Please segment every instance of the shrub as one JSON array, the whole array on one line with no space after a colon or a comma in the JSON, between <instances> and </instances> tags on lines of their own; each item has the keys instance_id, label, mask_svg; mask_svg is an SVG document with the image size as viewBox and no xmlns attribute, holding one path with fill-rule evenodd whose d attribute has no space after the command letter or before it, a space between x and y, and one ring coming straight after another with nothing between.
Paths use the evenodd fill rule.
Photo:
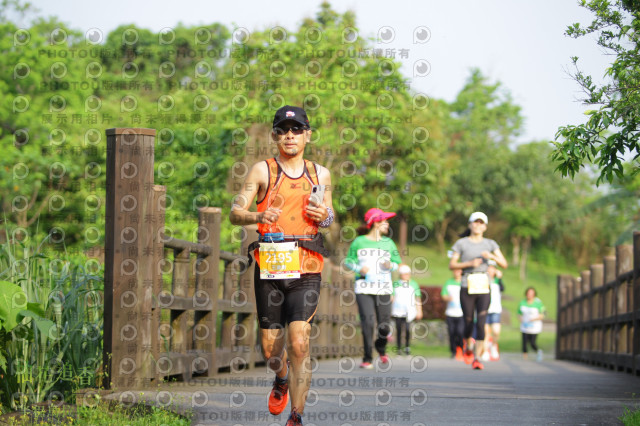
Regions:
<instances>
[{"instance_id":1,"label":"shrub","mask_svg":"<svg viewBox=\"0 0 640 426\"><path fill-rule=\"evenodd\" d=\"M79 257L68 256L64 250L48 255L43 251L49 241L48 236L37 246L28 237L21 240L11 239L0 245L0 312L0 402L6 407L23 410L31 404L71 398L71 391L79 387L87 387L95 384L95 377L102 364L103 288L102 272L98 263Z\"/></svg>"}]
</instances>

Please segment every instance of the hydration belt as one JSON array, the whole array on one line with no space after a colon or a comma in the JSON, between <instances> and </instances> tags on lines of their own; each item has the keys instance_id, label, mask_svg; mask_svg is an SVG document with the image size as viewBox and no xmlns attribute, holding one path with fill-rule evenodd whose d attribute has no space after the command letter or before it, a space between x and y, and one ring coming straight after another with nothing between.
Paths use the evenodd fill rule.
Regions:
<instances>
[{"instance_id":1,"label":"hydration belt","mask_svg":"<svg viewBox=\"0 0 640 426\"><path fill-rule=\"evenodd\" d=\"M324 238L322 234L318 232L316 235L284 235L284 239L277 242L288 242L297 241L299 247L318 253L324 257L328 257L330 255L330 251L324 247ZM253 259L253 253L258 248L261 242L269 242L261 234L258 240L251 243L248 248L247 255L249 259L248 267L252 265Z\"/></svg>"}]
</instances>

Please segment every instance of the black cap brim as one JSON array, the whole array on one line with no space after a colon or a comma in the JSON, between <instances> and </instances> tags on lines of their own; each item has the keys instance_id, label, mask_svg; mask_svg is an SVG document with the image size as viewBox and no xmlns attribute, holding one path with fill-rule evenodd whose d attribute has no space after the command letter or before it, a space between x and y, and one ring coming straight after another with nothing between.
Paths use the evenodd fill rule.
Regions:
<instances>
[{"instance_id":1,"label":"black cap brim","mask_svg":"<svg viewBox=\"0 0 640 426\"><path fill-rule=\"evenodd\" d=\"M279 121L273 125L274 128L281 127L279 126L287 122L290 122L298 124L307 129L309 128L309 125L303 121L292 118L286 118L284 119Z\"/></svg>"}]
</instances>

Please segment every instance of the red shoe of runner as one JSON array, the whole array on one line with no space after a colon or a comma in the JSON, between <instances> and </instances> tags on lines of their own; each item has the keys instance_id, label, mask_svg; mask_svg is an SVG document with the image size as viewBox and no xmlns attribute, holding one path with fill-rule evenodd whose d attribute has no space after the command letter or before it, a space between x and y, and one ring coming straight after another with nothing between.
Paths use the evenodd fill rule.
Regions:
<instances>
[{"instance_id":1,"label":"red shoe of runner","mask_svg":"<svg viewBox=\"0 0 640 426\"><path fill-rule=\"evenodd\" d=\"M482 370L484 367L482 363L481 363L477 359L472 362L472 367L473 369Z\"/></svg>"},{"instance_id":2,"label":"red shoe of runner","mask_svg":"<svg viewBox=\"0 0 640 426\"><path fill-rule=\"evenodd\" d=\"M281 384L275 379L272 390L270 394L268 402L268 406L270 413L274 415L278 415L283 412L288 402L288 383Z\"/></svg>"},{"instance_id":3,"label":"red shoe of runner","mask_svg":"<svg viewBox=\"0 0 640 426\"><path fill-rule=\"evenodd\" d=\"M303 426L302 420L300 414L298 414L296 408L293 408L293 409L285 426Z\"/></svg>"},{"instance_id":4,"label":"red shoe of runner","mask_svg":"<svg viewBox=\"0 0 640 426\"><path fill-rule=\"evenodd\" d=\"M457 361L463 361L463 352L461 347L456 347L456 351L455 358Z\"/></svg>"}]
</instances>

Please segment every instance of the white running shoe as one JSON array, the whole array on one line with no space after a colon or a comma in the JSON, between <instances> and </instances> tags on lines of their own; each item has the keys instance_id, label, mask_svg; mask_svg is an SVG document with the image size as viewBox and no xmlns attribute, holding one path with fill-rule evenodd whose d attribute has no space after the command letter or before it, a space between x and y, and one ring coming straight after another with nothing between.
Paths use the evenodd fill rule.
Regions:
<instances>
[{"instance_id":1,"label":"white running shoe","mask_svg":"<svg viewBox=\"0 0 640 426\"><path fill-rule=\"evenodd\" d=\"M491 347L490 352L491 352L490 357L492 361L498 361L499 359L500 358L497 344L493 344Z\"/></svg>"}]
</instances>

